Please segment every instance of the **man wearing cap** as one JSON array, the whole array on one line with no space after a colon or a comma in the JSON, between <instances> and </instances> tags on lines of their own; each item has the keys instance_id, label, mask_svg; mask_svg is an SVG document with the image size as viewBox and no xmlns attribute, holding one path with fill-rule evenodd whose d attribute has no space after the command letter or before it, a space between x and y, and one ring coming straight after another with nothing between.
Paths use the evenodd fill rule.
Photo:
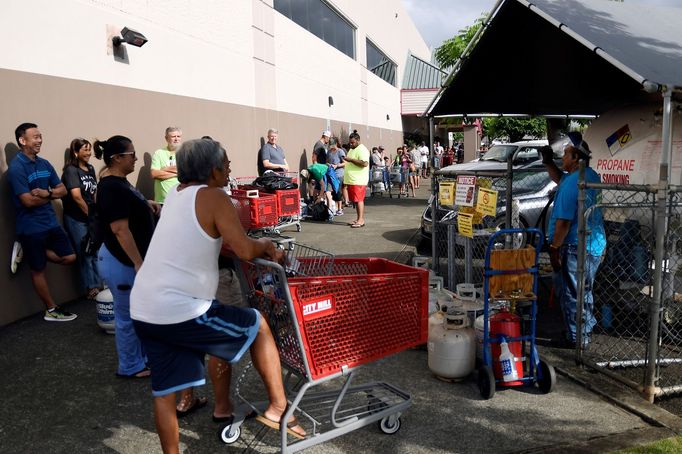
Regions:
<instances>
[{"instance_id":1,"label":"man wearing cap","mask_svg":"<svg viewBox=\"0 0 682 454\"><path fill-rule=\"evenodd\" d=\"M331 135L329 130L323 131L320 139L315 144L313 148L313 154L312 159L313 163L323 164L327 164L327 146L329 142Z\"/></svg>"},{"instance_id":2,"label":"man wearing cap","mask_svg":"<svg viewBox=\"0 0 682 454\"><path fill-rule=\"evenodd\" d=\"M541 149L544 164L550 176L558 185L548 231L549 252L553 273L554 291L560 301L566 332L561 345L574 349L577 341L577 313L578 265L577 252L578 236L577 231L578 217L584 214L577 212L579 168L580 159L585 162L585 180L589 183L597 183L601 181L599 175L589 166L591 154L588 144L583 141L580 133L572 132L568 134L569 142L565 145L561 171L554 162L552 147L546 146ZM590 340L590 334L596 323L592 290L594 279L606 246L606 241L601 210L598 208L591 211L586 220L587 232L585 262L585 289L583 307L582 343L585 348ZM597 203L600 196L600 191L589 188L586 192L585 210Z\"/></svg>"}]
</instances>

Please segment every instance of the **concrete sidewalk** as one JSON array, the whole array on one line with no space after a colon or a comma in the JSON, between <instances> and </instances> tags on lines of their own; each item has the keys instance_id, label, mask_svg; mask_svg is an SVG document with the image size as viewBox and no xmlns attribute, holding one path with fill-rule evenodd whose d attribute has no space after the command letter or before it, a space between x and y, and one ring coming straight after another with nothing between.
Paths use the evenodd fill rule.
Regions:
<instances>
[{"instance_id":1,"label":"concrete sidewalk","mask_svg":"<svg viewBox=\"0 0 682 454\"><path fill-rule=\"evenodd\" d=\"M402 417L401 431L389 437L374 424L305 451L313 453L435 453L604 452L682 433L682 425L677 417L641 400L638 396L598 375L577 368L568 352L544 348L540 353L560 370L555 391L545 396L531 387L498 391L490 401L481 400L474 378L452 384L435 379L427 367L427 351L415 349L388 357L362 368L356 384L366 381L386 381L412 394L413 405ZM80 317L72 323L46 323L38 315L0 329L0 387L3 391L3 403L0 415L0 450L4 453L148 453L161 452L154 427L149 381L115 378L116 358L114 339L96 327L94 304L82 300L67 307ZM349 209L332 224L304 223L300 234L293 230L282 233L296 237L299 242L343 256L379 256L401 261L409 260L418 239L419 220L428 196L425 183L416 198L374 198L367 201L367 226L353 230L344 223L354 219L354 209ZM257 452L277 452L278 434L251 420L244 425L240 440L230 447L218 441L218 425L211 421L211 405L180 421L182 445L185 453L236 452L248 447ZM579 384L580 380L595 383L601 395ZM212 399L210 385L198 391ZM261 384L254 376L254 386Z\"/></svg>"}]
</instances>

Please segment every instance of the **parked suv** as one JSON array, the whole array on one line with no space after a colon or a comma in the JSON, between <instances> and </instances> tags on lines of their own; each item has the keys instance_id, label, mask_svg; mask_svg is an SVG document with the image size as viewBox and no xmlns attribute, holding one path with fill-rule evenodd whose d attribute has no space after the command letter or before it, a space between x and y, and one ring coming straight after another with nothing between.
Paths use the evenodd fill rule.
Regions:
<instances>
[{"instance_id":1,"label":"parked suv","mask_svg":"<svg viewBox=\"0 0 682 454\"><path fill-rule=\"evenodd\" d=\"M512 198L519 200L519 215L521 227L537 227L544 231L551 212L551 206L545 208L551 201L557 184L551 180L540 160L525 166L522 170L514 172L512 184ZM493 183L493 188L498 191L497 215L493 218L487 218L485 223L487 227L494 227L499 228L505 225L506 215L506 180L499 179ZM421 220L421 233L423 238L431 239L433 224L431 209L431 197L428 204L423 212ZM448 220L455 220L457 215L457 207L453 208L443 206L439 206L436 215L437 221ZM543 210L547 213L541 218Z\"/></svg>"},{"instance_id":2,"label":"parked suv","mask_svg":"<svg viewBox=\"0 0 682 454\"><path fill-rule=\"evenodd\" d=\"M441 173L450 171L457 172L471 170L502 170L507 168L507 159L511 154L513 158L512 164L514 168L524 167L541 159L540 148L549 144L547 140L536 140L532 141L523 141L506 144L497 144L492 146L481 158L465 163L450 165L441 169Z\"/></svg>"}]
</instances>

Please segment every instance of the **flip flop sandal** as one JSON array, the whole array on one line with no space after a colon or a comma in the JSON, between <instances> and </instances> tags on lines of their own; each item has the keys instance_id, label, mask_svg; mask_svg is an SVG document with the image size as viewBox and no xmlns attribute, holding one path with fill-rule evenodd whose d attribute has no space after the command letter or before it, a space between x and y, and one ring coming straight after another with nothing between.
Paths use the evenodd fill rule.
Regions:
<instances>
[{"instance_id":1,"label":"flip flop sandal","mask_svg":"<svg viewBox=\"0 0 682 454\"><path fill-rule=\"evenodd\" d=\"M200 398L195 398L192 404L185 410L176 410L176 414L178 418L182 418L187 416L206 406L208 402L208 399L204 397Z\"/></svg>"},{"instance_id":2,"label":"flip flop sandal","mask_svg":"<svg viewBox=\"0 0 682 454\"><path fill-rule=\"evenodd\" d=\"M269 419L263 415L257 415L255 419L262 424L266 426L274 429L280 431L281 424L277 421L273 421ZM286 424L286 428L287 434L291 435L300 440L305 439L305 436L294 431L293 427L299 426L296 418L294 418Z\"/></svg>"},{"instance_id":3,"label":"flip flop sandal","mask_svg":"<svg viewBox=\"0 0 682 454\"><path fill-rule=\"evenodd\" d=\"M117 378L132 379L140 379L149 378L150 376L150 370L147 366L141 370L135 373L129 375L116 373Z\"/></svg>"},{"instance_id":4,"label":"flip flop sandal","mask_svg":"<svg viewBox=\"0 0 682 454\"><path fill-rule=\"evenodd\" d=\"M365 223L359 224L360 223L356 223L349 226L352 228L361 228L365 226Z\"/></svg>"},{"instance_id":5,"label":"flip flop sandal","mask_svg":"<svg viewBox=\"0 0 682 454\"><path fill-rule=\"evenodd\" d=\"M234 419L234 415L227 416L223 417L218 417L212 414L212 418L213 422L220 423L228 423L228 426L232 424ZM257 415L257 414L253 409L252 411L245 415L244 420L254 419Z\"/></svg>"}]
</instances>

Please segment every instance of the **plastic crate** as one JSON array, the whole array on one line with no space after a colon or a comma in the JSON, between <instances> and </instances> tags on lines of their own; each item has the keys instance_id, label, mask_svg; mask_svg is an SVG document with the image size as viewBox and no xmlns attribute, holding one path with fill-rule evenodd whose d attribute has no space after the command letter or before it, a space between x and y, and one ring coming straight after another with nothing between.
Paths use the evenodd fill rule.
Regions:
<instances>
[{"instance_id":1,"label":"plastic crate","mask_svg":"<svg viewBox=\"0 0 682 454\"><path fill-rule=\"evenodd\" d=\"M285 217L298 216L300 213L300 194L299 189L287 189L285 190L280 190L268 191L266 192L276 196L277 200L277 211L278 217Z\"/></svg>"},{"instance_id":2,"label":"plastic crate","mask_svg":"<svg viewBox=\"0 0 682 454\"><path fill-rule=\"evenodd\" d=\"M427 342L428 332L428 271L377 258L334 259L331 276L299 277L289 278L288 283L312 378L317 379L343 371L345 367L352 368Z\"/></svg>"},{"instance_id":3,"label":"plastic crate","mask_svg":"<svg viewBox=\"0 0 682 454\"><path fill-rule=\"evenodd\" d=\"M275 226L278 221L276 197L273 195L260 193L258 197L247 197L245 191L233 190L231 197L234 205L237 210L243 228L248 231L268 227Z\"/></svg>"}]
</instances>

